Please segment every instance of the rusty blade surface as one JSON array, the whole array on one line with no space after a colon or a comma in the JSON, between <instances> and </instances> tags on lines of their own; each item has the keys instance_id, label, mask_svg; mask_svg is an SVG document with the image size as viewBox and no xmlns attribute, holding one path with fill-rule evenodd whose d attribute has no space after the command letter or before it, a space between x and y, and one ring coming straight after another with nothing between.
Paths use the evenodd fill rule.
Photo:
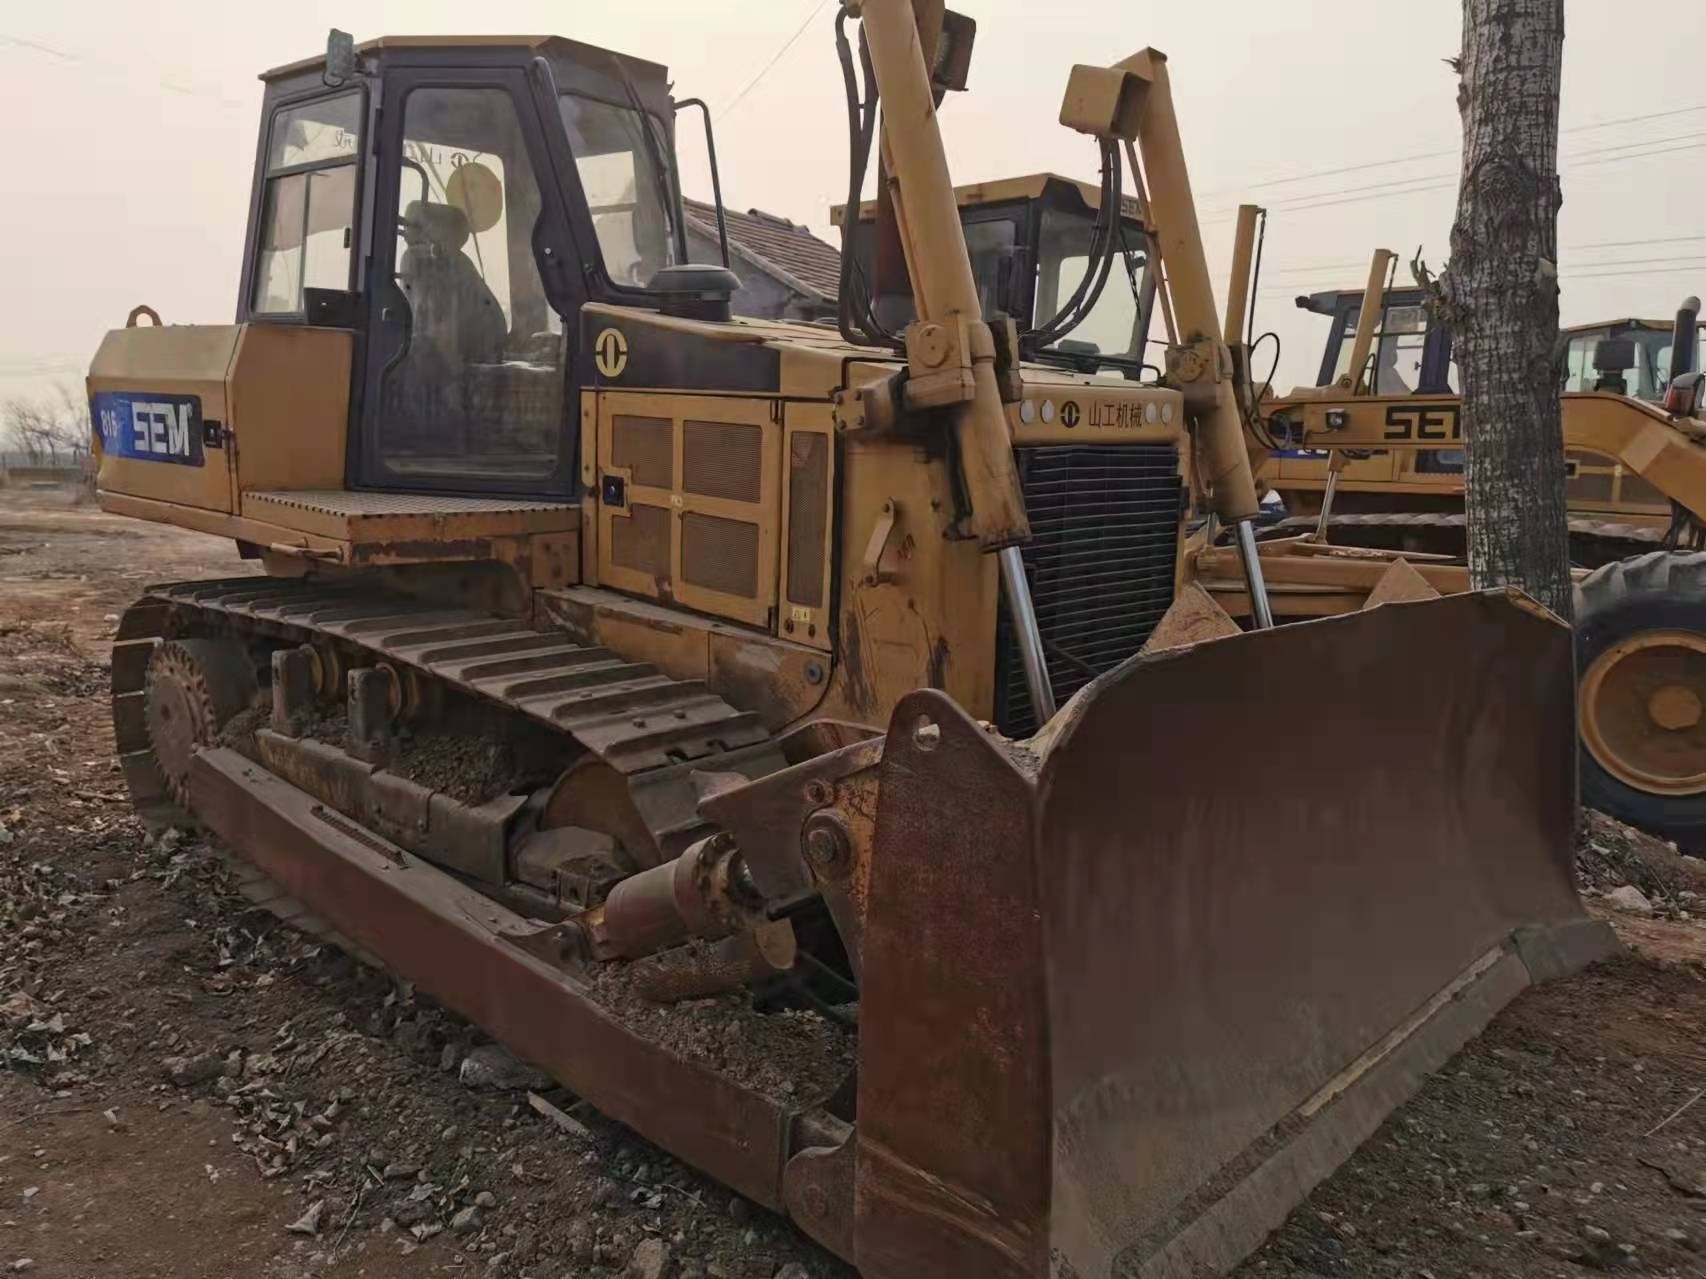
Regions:
<instances>
[{"instance_id":1,"label":"rusty blade surface","mask_svg":"<svg viewBox=\"0 0 1706 1279\"><path fill-rule=\"evenodd\" d=\"M973 722L943 693L926 690L909 695L896 708L884 748L863 940L855 1184L855 1261L865 1279L916 1279L921 1276L1009 1279L1045 1274L1050 1167L1047 1041L1049 1032L1034 834L1036 805L1032 779L1012 763L1005 743Z\"/></svg>"},{"instance_id":2,"label":"rusty blade surface","mask_svg":"<svg viewBox=\"0 0 1706 1279\"><path fill-rule=\"evenodd\" d=\"M1526 602L1491 592L1386 606L1353 616L1241 636L1137 661L1099 681L1070 710L1040 769L1038 851L1050 1018L1054 1140L1054 1250L1084 1276L1132 1272L1201 1210L1203 1194L1259 1160L1311 1098L1523 926L1564 924L1581 916L1570 863L1576 794L1570 632Z\"/></svg>"},{"instance_id":3,"label":"rusty blade surface","mask_svg":"<svg viewBox=\"0 0 1706 1279\"><path fill-rule=\"evenodd\" d=\"M1490 593L1411 603L1139 657L1087 686L1043 736L1013 745L992 737L936 692L919 691L898 706L884 750L865 936L857 1140L855 1257L867 1279L923 1275L1145 1279L1223 1273L1437 1066L1525 985L1598 954L1573 890L1570 852L1574 809L1573 673L1568 629L1524 600Z\"/></svg>"}]
</instances>

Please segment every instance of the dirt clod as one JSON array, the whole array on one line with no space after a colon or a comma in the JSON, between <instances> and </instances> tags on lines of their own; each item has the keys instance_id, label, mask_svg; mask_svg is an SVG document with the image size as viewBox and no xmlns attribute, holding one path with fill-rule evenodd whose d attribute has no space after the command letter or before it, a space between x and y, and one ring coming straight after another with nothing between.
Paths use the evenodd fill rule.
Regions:
<instances>
[{"instance_id":1,"label":"dirt clod","mask_svg":"<svg viewBox=\"0 0 1706 1279\"><path fill-rule=\"evenodd\" d=\"M667 1244L655 1237L643 1240L636 1246L627 1266L624 1279L670 1279L672 1258Z\"/></svg>"},{"instance_id":2,"label":"dirt clod","mask_svg":"<svg viewBox=\"0 0 1706 1279\"><path fill-rule=\"evenodd\" d=\"M1631 884L1626 884L1618 887L1604 894L1607 904L1631 914L1647 917L1654 915L1653 904L1640 889Z\"/></svg>"}]
</instances>

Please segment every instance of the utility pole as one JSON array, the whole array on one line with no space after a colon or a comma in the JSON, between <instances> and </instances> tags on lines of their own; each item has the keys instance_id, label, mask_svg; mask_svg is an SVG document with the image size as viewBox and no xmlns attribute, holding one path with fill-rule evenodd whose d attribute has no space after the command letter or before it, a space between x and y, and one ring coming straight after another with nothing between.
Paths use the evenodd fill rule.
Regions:
<instances>
[{"instance_id":1,"label":"utility pole","mask_svg":"<svg viewBox=\"0 0 1706 1279\"><path fill-rule=\"evenodd\" d=\"M1461 384L1467 456L1465 483L1469 571L1475 588L1516 586L1569 620L1571 599L1561 407L1557 218L1562 199L1557 167L1564 0L1463 0L1462 50L1451 63L1460 75L1458 102L1463 124L1462 176L1447 265L1432 289L1433 305L1449 329Z\"/></svg>"}]
</instances>

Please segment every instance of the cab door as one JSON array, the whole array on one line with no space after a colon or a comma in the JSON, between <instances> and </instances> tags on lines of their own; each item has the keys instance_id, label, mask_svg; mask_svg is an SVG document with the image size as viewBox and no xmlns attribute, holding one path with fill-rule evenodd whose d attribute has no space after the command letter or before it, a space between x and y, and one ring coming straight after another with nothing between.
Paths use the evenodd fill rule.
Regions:
<instances>
[{"instance_id":1,"label":"cab door","mask_svg":"<svg viewBox=\"0 0 1706 1279\"><path fill-rule=\"evenodd\" d=\"M567 338L576 309L567 220L525 73L520 67L462 68L398 67L385 77L365 362L356 435L356 476L361 487L561 498L570 492L574 479Z\"/></svg>"}]
</instances>

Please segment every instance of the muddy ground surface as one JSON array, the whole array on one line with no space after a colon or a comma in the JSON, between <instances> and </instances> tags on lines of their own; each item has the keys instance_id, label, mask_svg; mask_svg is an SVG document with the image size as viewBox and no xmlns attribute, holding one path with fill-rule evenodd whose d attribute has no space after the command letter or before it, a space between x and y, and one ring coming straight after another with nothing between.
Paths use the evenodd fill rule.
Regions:
<instances>
[{"instance_id":1,"label":"muddy ground surface","mask_svg":"<svg viewBox=\"0 0 1706 1279\"><path fill-rule=\"evenodd\" d=\"M0 492L0 1272L79 1277L529 1276L533 1279L828 1279L852 1274L777 1219L733 1197L543 1080L492 1074L513 1067L470 1026L249 906L219 850L194 837L150 839L131 816L111 756L105 664L116 615L146 582L244 572L226 543L103 516L52 493ZM1576 1276L1608 1271L1706 1277L1706 933L1706 867L1598 817L1586 825L1578 859L1584 887L1634 948L1629 956L1524 997L1404 1108L1240 1270L1240 1276Z\"/></svg>"}]
</instances>

